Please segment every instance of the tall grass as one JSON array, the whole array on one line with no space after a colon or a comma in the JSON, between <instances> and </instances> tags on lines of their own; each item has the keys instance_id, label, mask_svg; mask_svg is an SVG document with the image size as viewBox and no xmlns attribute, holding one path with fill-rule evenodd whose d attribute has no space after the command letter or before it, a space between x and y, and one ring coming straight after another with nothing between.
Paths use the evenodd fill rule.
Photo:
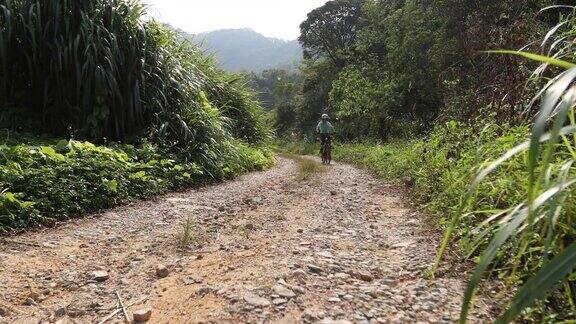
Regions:
<instances>
[{"instance_id":1,"label":"tall grass","mask_svg":"<svg viewBox=\"0 0 576 324\"><path fill-rule=\"evenodd\" d=\"M172 151L187 158L213 162L214 156L224 154L232 137L255 144L266 139L269 133L264 124L260 107L241 79L218 70L211 59L198 50L196 46L182 41L175 33L157 22L144 20L145 8L138 0L0 0L0 116L7 120L22 120L5 115L16 114L24 117L35 131L46 132L58 136L70 136L99 141L111 140L130 141L148 136Z\"/></svg>"},{"instance_id":2,"label":"tall grass","mask_svg":"<svg viewBox=\"0 0 576 324\"><path fill-rule=\"evenodd\" d=\"M574 223L574 186L576 182L576 168L574 164L576 157L576 118L574 109L576 102L576 67L572 62L576 49L574 41L576 34L576 19L572 14L550 31L542 45L548 46L545 55L522 52L500 52L504 54L510 53L541 62L542 66L535 71L534 76L542 78L551 76L532 102L540 105L533 125L529 140L508 151L501 156L484 162L463 198L448 227L432 273L436 272L441 260L461 221L468 217L475 217L479 214L488 214L469 235L466 251L469 258L480 256L465 293L460 321L464 323L470 310L475 293L483 277L493 268L507 269L505 277L511 285L519 287L516 294L497 322L504 323L514 320L539 300L543 301L544 310L562 307L567 308L558 319L568 319L576 316L574 269L576 265L576 249ZM470 213L471 203L479 192L478 187L498 169L517 161L522 161L527 182L523 189L523 201L505 207L490 214L479 211Z\"/></svg>"},{"instance_id":3,"label":"tall grass","mask_svg":"<svg viewBox=\"0 0 576 324\"><path fill-rule=\"evenodd\" d=\"M141 77L144 67L144 45L146 41L146 30L141 18L144 8L138 1L42 0L1 0L0 5L1 28L0 49L1 57L0 72L2 96L8 103L30 107L41 123L58 133L65 134L69 128L92 137L105 137L120 139L144 127L151 116L144 108L140 97Z\"/></svg>"}]
</instances>

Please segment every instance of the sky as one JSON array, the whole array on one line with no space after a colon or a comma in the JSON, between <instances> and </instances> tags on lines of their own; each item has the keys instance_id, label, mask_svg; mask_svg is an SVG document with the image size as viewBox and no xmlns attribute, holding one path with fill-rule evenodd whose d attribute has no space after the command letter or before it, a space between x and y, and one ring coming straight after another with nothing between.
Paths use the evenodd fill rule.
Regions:
<instances>
[{"instance_id":1,"label":"sky","mask_svg":"<svg viewBox=\"0 0 576 324\"><path fill-rule=\"evenodd\" d=\"M299 35L299 26L306 18L307 13L314 9L323 5L328 0L200 0L144 0L143 2L150 5L148 12L160 21L170 24L192 34L222 29L237 28L250 28L266 36L288 40L296 39Z\"/></svg>"}]
</instances>

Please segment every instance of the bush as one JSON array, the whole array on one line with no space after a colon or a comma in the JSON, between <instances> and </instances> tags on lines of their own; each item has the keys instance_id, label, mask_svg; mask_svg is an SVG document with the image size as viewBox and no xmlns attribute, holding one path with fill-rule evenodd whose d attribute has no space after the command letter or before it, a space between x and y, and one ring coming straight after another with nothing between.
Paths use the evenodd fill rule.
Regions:
<instances>
[{"instance_id":1,"label":"bush","mask_svg":"<svg viewBox=\"0 0 576 324\"><path fill-rule=\"evenodd\" d=\"M138 148L126 145L97 146L89 142L63 141L46 141L42 144L31 145L21 144L0 146L0 232L18 229L35 225L46 225L85 213L112 207L132 199L140 199L171 190L183 189L199 183L214 179L226 179L245 172L264 169L272 164L271 154L264 149L255 149L241 143L234 143L235 154L219 157L215 160L216 172L206 169L194 162L180 162L165 157L156 145L146 144Z\"/></svg>"}]
</instances>

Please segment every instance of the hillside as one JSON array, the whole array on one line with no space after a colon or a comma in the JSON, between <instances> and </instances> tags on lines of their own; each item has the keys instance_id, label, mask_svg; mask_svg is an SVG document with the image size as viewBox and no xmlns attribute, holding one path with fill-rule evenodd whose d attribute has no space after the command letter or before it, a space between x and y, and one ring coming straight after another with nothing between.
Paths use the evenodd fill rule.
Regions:
<instances>
[{"instance_id":1,"label":"hillside","mask_svg":"<svg viewBox=\"0 0 576 324\"><path fill-rule=\"evenodd\" d=\"M250 29L228 29L199 34L194 37L194 42L199 44L208 51L216 55L217 60L224 69L231 71L240 71L245 70L259 72L268 69L287 69L295 67L301 59L302 54L302 50L297 41L287 41L266 37Z\"/></svg>"}]
</instances>

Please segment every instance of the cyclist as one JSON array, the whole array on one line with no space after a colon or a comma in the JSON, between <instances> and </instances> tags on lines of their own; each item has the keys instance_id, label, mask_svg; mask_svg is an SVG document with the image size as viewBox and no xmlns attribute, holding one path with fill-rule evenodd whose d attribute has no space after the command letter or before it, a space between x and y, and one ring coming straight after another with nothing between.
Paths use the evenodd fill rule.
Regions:
<instances>
[{"instance_id":1,"label":"cyclist","mask_svg":"<svg viewBox=\"0 0 576 324\"><path fill-rule=\"evenodd\" d=\"M321 116L321 120L318 124L316 128L316 132L320 137L321 143L321 147L323 147L326 142L331 143L332 137L334 133L334 128L332 124L329 122L330 118L328 114L324 114Z\"/></svg>"}]
</instances>

